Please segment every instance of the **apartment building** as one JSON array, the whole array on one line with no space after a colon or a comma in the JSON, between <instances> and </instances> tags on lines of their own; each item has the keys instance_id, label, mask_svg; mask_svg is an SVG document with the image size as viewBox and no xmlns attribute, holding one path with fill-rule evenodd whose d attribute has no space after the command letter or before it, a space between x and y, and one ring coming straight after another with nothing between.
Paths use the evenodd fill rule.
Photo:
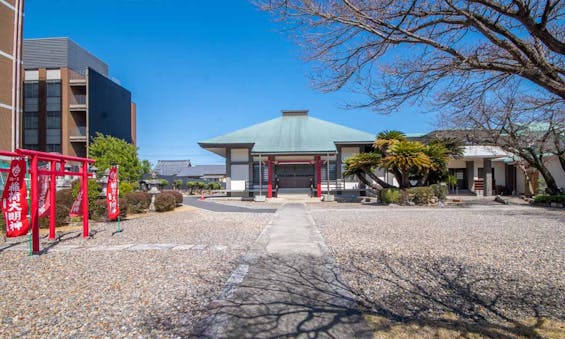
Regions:
<instances>
[{"instance_id":1,"label":"apartment building","mask_svg":"<svg viewBox=\"0 0 565 339\"><path fill-rule=\"evenodd\" d=\"M24 0L2 0L0 3L0 149L7 150L13 150L20 146L20 134L19 136L21 117L21 74L22 37Z\"/></svg>"},{"instance_id":2,"label":"apartment building","mask_svg":"<svg viewBox=\"0 0 565 339\"><path fill-rule=\"evenodd\" d=\"M131 100L131 93L109 77L108 65L68 38L44 38L42 39L25 39L23 45L24 82L23 121L23 139L22 143L24 148L84 157L88 155L88 145L97 133L113 136L134 144L136 143L136 105Z\"/></svg>"}]
</instances>

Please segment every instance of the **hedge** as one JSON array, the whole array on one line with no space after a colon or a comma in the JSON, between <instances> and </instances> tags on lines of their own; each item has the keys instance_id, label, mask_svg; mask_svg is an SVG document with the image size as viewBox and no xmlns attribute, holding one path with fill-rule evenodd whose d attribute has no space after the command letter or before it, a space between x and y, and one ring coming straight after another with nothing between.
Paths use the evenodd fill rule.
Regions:
<instances>
[{"instance_id":1,"label":"hedge","mask_svg":"<svg viewBox=\"0 0 565 339\"><path fill-rule=\"evenodd\" d=\"M379 198L382 203L386 204L390 204L392 203L397 204L401 204L402 202L402 193L399 189L393 188L384 188L386 189L382 189L379 193Z\"/></svg>"},{"instance_id":2,"label":"hedge","mask_svg":"<svg viewBox=\"0 0 565 339\"><path fill-rule=\"evenodd\" d=\"M173 210L176 206L176 201L175 196L174 196L168 192L156 194L154 203L155 207L156 212L164 212Z\"/></svg>"},{"instance_id":3,"label":"hedge","mask_svg":"<svg viewBox=\"0 0 565 339\"><path fill-rule=\"evenodd\" d=\"M138 213L143 213L149 208L151 201L151 195L146 192L131 192L124 195L127 202L128 208L128 212L133 214Z\"/></svg>"},{"instance_id":4,"label":"hedge","mask_svg":"<svg viewBox=\"0 0 565 339\"><path fill-rule=\"evenodd\" d=\"M538 195L534 197L534 203L539 204L543 204L558 203L565 204L565 195L561 194L562 195Z\"/></svg>"},{"instance_id":5,"label":"hedge","mask_svg":"<svg viewBox=\"0 0 565 339\"><path fill-rule=\"evenodd\" d=\"M183 198L183 196L182 193L178 192L179 191L166 190L162 192L165 193L167 193L172 195L174 196L176 205L182 205L184 196Z\"/></svg>"},{"instance_id":6,"label":"hedge","mask_svg":"<svg viewBox=\"0 0 565 339\"><path fill-rule=\"evenodd\" d=\"M97 221L109 221L107 214L107 203L106 199L98 199L95 203L94 207L90 211L90 219ZM120 217L123 219L127 216L128 206L127 202L125 198L119 198L120 213Z\"/></svg>"}]
</instances>

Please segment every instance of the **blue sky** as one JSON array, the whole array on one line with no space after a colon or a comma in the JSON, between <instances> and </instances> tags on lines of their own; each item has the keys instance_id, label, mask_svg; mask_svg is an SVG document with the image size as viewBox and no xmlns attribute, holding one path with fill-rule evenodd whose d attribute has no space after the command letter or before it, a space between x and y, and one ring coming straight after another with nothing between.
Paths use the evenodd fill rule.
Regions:
<instances>
[{"instance_id":1,"label":"blue sky","mask_svg":"<svg viewBox=\"0 0 565 339\"><path fill-rule=\"evenodd\" d=\"M415 107L387 116L368 110L347 110L340 108L349 102L359 102L360 98L347 91L325 94L312 89L309 76L312 66L302 61L300 49L271 17L244 0L205 1L201 0L51 0L49 1L26 1L24 38L69 37L108 64L110 68L110 76L131 91L138 108L138 144L140 157L155 163L159 159L191 159L194 164L223 163L223 159L200 148L197 142L257 123L279 117L281 109L309 109L312 116L376 134L385 129L398 129L408 133L426 132L433 129L435 118Z\"/></svg>"}]
</instances>

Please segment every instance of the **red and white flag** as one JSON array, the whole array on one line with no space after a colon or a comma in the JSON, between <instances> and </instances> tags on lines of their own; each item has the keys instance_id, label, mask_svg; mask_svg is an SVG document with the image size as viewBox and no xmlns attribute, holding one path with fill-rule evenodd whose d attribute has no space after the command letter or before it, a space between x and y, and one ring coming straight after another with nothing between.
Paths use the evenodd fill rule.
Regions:
<instances>
[{"instance_id":1,"label":"red and white flag","mask_svg":"<svg viewBox=\"0 0 565 339\"><path fill-rule=\"evenodd\" d=\"M82 216L83 215L82 202L83 193L82 188L82 184L81 187L78 192L77 196L70 210L69 216L72 217Z\"/></svg>"},{"instance_id":2,"label":"red and white flag","mask_svg":"<svg viewBox=\"0 0 565 339\"><path fill-rule=\"evenodd\" d=\"M115 219L119 216L120 212L118 198L119 193L118 190L118 178L117 167L115 166L110 169L107 185L106 195L107 197L107 202L108 217L111 221Z\"/></svg>"},{"instance_id":3,"label":"red and white flag","mask_svg":"<svg viewBox=\"0 0 565 339\"><path fill-rule=\"evenodd\" d=\"M38 182L39 191L38 202L38 211L39 217L47 216L50 209L50 196L49 192L50 186L50 179L48 175L39 175ZM47 169L45 168L39 168L42 169Z\"/></svg>"},{"instance_id":4,"label":"red and white flag","mask_svg":"<svg viewBox=\"0 0 565 339\"><path fill-rule=\"evenodd\" d=\"M25 160L21 159L17 160L12 160L8 176L2 196L2 208L4 219L6 223L6 237L16 237L27 234L29 228L29 221L27 216L28 210L27 195L25 179L26 167Z\"/></svg>"}]
</instances>

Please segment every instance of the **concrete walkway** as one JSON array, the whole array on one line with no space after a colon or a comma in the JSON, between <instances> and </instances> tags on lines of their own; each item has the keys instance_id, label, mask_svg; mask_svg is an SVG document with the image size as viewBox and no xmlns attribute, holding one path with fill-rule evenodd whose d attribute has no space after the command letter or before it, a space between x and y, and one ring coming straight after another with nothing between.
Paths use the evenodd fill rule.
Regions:
<instances>
[{"instance_id":1,"label":"concrete walkway","mask_svg":"<svg viewBox=\"0 0 565 339\"><path fill-rule=\"evenodd\" d=\"M372 334L347 287L341 280L333 260L322 238L304 204L288 203L279 208L274 219L264 230L243 262L233 274L219 300L213 302L208 315L196 329L195 336L222 338L262 337L347 338L371 338Z\"/></svg>"},{"instance_id":2,"label":"concrete walkway","mask_svg":"<svg viewBox=\"0 0 565 339\"><path fill-rule=\"evenodd\" d=\"M182 200L184 204L198 208L203 209L214 212L220 212L243 213L275 213L276 208L269 209L263 208L257 208L255 209L237 206L232 206L214 202L207 200L201 200L197 197L186 197Z\"/></svg>"}]
</instances>

